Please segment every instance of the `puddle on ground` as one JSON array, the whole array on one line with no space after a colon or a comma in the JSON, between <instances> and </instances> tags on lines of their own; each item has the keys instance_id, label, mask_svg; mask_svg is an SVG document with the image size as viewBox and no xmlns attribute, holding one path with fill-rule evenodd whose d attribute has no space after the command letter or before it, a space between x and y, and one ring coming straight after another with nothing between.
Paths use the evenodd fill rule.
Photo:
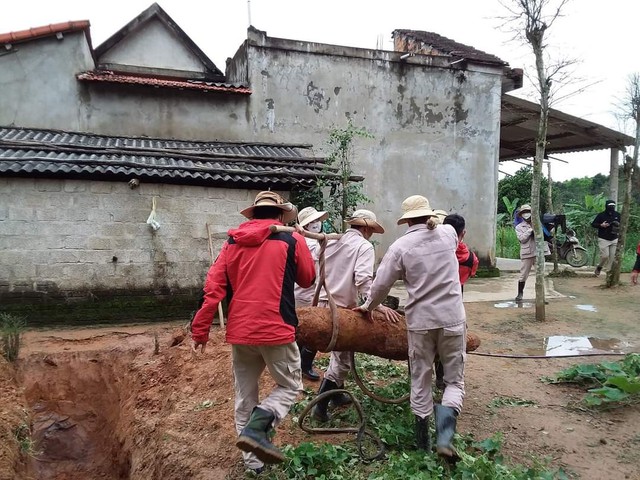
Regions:
<instances>
[{"instance_id":1,"label":"puddle on ground","mask_svg":"<svg viewBox=\"0 0 640 480\"><path fill-rule=\"evenodd\" d=\"M530 308L534 305L531 303L526 302L522 302L508 301L510 302L505 302L493 304L495 308Z\"/></svg>"},{"instance_id":2,"label":"puddle on ground","mask_svg":"<svg viewBox=\"0 0 640 480\"><path fill-rule=\"evenodd\" d=\"M610 338L606 339L602 338L583 336L562 336L551 336L544 339L543 344L540 348L530 348L525 350L528 355L542 355L550 357L557 357L587 353L624 353L629 350L630 344L615 338Z\"/></svg>"},{"instance_id":3,"label":"puddle on ground","mask_svg":"<svg viewBox=\"0 0 640 480\"><path fill-rule=\"evenodd\" d=\"M575 305L576 308L583 311L593 312L597 312L598 311L596 307L593 305L585 304L587 305Z\"/></svg>"}]
</instances>

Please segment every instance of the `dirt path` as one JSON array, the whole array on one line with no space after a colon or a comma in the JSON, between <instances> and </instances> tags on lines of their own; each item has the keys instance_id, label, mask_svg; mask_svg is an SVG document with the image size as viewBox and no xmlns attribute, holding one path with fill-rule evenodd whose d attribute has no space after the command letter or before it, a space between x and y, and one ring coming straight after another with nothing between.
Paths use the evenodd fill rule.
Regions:
<instances>
[{"instance_id":1,"label":"dirt path","mask_svg":"<svg viewBox=\"0 0 640 480\"><path fill-rule=\"evenodd\" d=\"M158 478L167 479L220 479L236 477L240 456L234 445L236 434L233 424L233 383L230 367L230 347L224 343L223 332L214 331L206 355L194 360L187 345L168 347L183 321L169 324L122 326L108 328L39 331L26 334L15 382L10 381L13 375L7 364L0 365L0 412L5 429L0 429L0 440L11 440L12 428L25 420L20 414L23 404L28 405L36 445L31 456L19 455L17 448L0 450L0 471L16 472L3 478L74 479ZM553 466L561 466L585 479L620 478L640 479L640 407L636 406L597 414L570 408L583 394L576 388L544 384L539 379L577 362L598 361L602 358L523 360L469 356L466 375L467 395L458 430L481 439L503 431L505 456L517 462L530 462L530 456L550 457ZM466 303L470 328L482 337L481 351L514 354L544 353L546 338L559 335L591 337L596 346L618 345L621 349L640 351L640 288L624 287L611 291L600 289L601 279L581 277L554 280L555 288L566 297L550 299L546 323L535 323L533 308L495 308L495 302ZM300 432L296 426L287 421L278 428L277 444L330 440L326 436L314 438ZM525 400L535 405L491 407L495 399L508 397ZM596 311L579 310L576 305L592 305ZM263 388L270 388L270 381L265 377ZM599 344L595 339L618 340ZM154 355L156 337L160 352Z\"/></svg>"}]
</instances>

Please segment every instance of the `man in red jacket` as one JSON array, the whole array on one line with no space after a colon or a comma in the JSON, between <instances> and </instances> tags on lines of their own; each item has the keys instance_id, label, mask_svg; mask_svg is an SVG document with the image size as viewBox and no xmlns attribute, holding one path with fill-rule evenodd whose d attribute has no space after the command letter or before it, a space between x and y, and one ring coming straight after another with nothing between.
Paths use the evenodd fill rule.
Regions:
<instances>
[{"instance_id":1,"label":"man in red jacket","mask_svg":"<svg viewBox=\"0 0 640 480\"><path fill-rule=\"evenodd\" d=\"M304 238L297 233L271 233L269 226L287 224L297 217L297 209L274 192L267 191L258 193L253 204L239 213L251 220L229 231L229 238L208 273L204 289L204 302L192 321L192 349L204 352L209 336L210 327L219 302L226 297L229 301L226 341L232 345L232 359L235 384L235 423L239 435L236 446L245 452L243 458L247 468L260 472L266 463L278 463L284 461L284 454L270 442L268 434L288 413L298 394L303 388L301 377L300 354L294 337L298 321L295 310L294 283L307 288L315 282L315 265ZM266 398L259 400L259 379L266 366L276 385Z\"/></svg>"}]
</instances>

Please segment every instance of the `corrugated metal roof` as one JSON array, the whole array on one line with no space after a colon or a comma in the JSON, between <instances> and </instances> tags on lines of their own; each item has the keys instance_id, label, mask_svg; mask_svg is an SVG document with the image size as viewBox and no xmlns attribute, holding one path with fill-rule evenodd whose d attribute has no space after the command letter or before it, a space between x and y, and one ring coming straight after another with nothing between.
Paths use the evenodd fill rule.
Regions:
<instances>
[{"instance_id":1,"label":"corrugated metal roof","mask_svg":"<svg viewBox=\"0 0 640 480\"><path fill-rule=\"evenodd\" d=\"M143 85L156 87L205 91L212 91L243 94L252 94L251 90L245 86L218 82L210 82L199 80L171 80L164 78L160 78L136 75L132 75L118 74L111 71L101 70L103 71L93 71L83 72L76 75L77 79L83 81L114 83L122 84Z\"/></svg>"},{"instance_id":2,"label":"corrugated metal roof","mask_svg":"<svg viewBox=\"0 0 640 480\"><path fill-rule=\"evenodd\" d=\"M548 123L546 153L551 154L568 153L613 148L622 149L626 146L633 145L635 141L632 137L587 120L567 114L555 109L550 109ZM501 103L500 156L500 161L531 157L535 156L535 142L540 114L540 105L511 95L503 95Z\"/></svg>"},{"instance_id":3,"label":"corrugated metal roof","mask_svg":"<svg viewBox=\"0 0 640 480\"><path fill-rule=\"evenodd\" d=\"M314 157L310 145L291 145L256 143L218 142L200 142L140 137L115 137L73 132L4 127L0 127L0 175L78 177L100 180L141 178L159 182L227 186L242 184L253 187L268 186L289 189L296 185L309 186L319 177L333 177L337 174L324 170L324 158Z\"/></svg>"}]
</instances>

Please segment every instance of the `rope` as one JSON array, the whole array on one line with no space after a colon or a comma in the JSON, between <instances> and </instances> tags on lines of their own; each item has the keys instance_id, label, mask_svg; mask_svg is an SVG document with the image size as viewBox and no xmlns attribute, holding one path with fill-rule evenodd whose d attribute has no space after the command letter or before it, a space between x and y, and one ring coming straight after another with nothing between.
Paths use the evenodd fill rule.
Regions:
<instances>
[{"instance_id":1,"label":"rope","mask_svg":"<svg viewBox=\"0 0 640 480\"><path fill-rule=\"evenodd\" d=\"M312 303L312 306L317 306L318 304L321 288L324 288L327 296L332 318L332 334L328 345L324 351L327 352L333 351L337 341L339 332L339 316L337 307L333 298L326 284L325 269L326 260L325 259L325 252L327 244L327 235L322 233L322 238L318 240L320 245L319 258L319 279L316 286Z\"/></svg>"},{"instance_id":2,"label":"rope","mask_svg":"<svg viewBox=\"0 0 640 480\"><path fill-rule=\"evenodd\" d=\"M366 418L362 406L357 400L349 391L342 389L337 389L325 392L313 398L301 413L298 420L299 427L304 431L311 434L355 433L357 446L359 454L364 461L372 461L380 459L384 456L385 450L384 444L381 439L376 436L366 428ZM316 404L322 400L338 394L346 394L351 398L352 404L355 408L359 418L359 427L354 427L329 428L323 427L316 428L304 425L304 421ZM364 448L364 441L367 436L378 446L375 455L367 455Z\"/></svg>"},{"instance_id":3,"label":"rope","mask_svg":"<svg viewBox=\"0 0 640 480\"><path fill-rule=\"evenodd\" d=\"M362 391L365 394L371 398L382 403L391 404L400 404L405 402L409 400L410 394L405 395L396 399L391 399L384 397L380 396L368 389L357 372L355 356L355 352L350 352L351 364L351 372L353 375L355 382Z\"/></svg>"}]
</instances>

